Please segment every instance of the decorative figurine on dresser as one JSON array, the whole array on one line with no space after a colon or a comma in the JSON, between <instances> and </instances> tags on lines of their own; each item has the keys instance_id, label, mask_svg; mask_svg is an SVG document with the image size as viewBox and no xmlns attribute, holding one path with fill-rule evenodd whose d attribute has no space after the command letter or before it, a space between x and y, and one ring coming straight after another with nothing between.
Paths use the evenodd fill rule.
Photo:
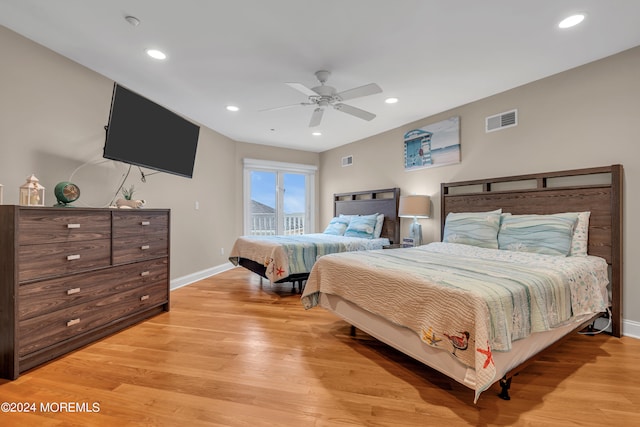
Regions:
<instances>
[{"instance_id":1,"label":"decorative figurine on dresser","mask_svg":"<svg viewBox=\"0 0 640 427\"><path fill-rule=\"evenodd\" d=\"M164 311L169 311L169 265L170 211L165 209L123 210L95 208L65 208L1 205L0 210L0 378L16 379L20 373Z\"/></svg>"}]
</instances>

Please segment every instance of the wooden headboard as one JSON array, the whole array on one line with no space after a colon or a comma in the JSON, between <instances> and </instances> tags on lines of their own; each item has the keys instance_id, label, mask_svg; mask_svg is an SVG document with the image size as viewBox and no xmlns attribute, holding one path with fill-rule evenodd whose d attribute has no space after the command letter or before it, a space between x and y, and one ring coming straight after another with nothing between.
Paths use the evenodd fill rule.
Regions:
<instances>
[{"instance_id":1,"label":"wooden headboard","mask_svg":"<svg viewBox=\"0 0 640 427\"><path fill-rule=\"evenodd\" d=\"M384 214L383 228L381 233L381 237L386 237L393 243L399 243L400 239L400 221L398 216L398 212L400 192L400 188L392 188L376 190L334 194L334 217L341 214L348 215L364 215L378 213Z\"/></svg>"},{"instance_id":2,"label":"wooden headboard","mask_svg":"<svg viewBox=\"0 0 640 427\"><path fill-rule=\"evenodd\" d=\"M605 258L611 267L611 291L612 335L621 337L622 313L622 181L623 169L622 164L602 167L552 172L447 183L441 183L441 236L444 235L444 228L446 217L449 212L479 212L502 208L504 212L515 214L545 214L590 211L588 242L588 254Z\"/></svg>"}]
</instances>

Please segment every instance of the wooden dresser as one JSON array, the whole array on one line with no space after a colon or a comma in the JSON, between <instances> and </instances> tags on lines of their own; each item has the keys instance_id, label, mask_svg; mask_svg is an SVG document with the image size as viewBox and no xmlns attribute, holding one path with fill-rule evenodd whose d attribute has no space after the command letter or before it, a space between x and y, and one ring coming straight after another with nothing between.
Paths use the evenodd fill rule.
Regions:
<instances>
[{"instance_id":1,"label":"wooden dresser","mask_svg":"<svg viewBox=\"0 0 640 427\"><path fill-rule=\"evenodd\" d=\"M170 211L157 209L125 210L89 208L52 208L0 205L0 378L15 379L22 372L147 318L169 310L169 247Z\"/></svg>"}]
</instances>

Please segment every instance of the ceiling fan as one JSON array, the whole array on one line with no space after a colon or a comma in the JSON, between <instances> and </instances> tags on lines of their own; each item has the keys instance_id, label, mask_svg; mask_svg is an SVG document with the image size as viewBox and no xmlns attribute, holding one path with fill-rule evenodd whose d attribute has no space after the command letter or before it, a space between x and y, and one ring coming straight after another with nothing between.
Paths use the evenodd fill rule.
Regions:
<instances>
[{"instance_id":1,"label":"ceiling fan","mask_svg":"<svg viewBox=\"0 0 640 427\"><path fill-rule=\"evenodd\" d=\"M333 87L325 84L331 73L325 70L321 70L314 73L321 85L311 88L309 88L300 83L285 83L290 87L308 96L308 101L269 109L262 111L270 111L299 106L306 106L311 105L316 107L313 112L309 123L309 127L315 127L319 125L322 119L325 108L330 106L337 110L367 121L374 119L376 115L367 111L342 103L342 101L370 95L383 92L377 84L373 83L339 92Z\"/></svg>"}]
</instances>

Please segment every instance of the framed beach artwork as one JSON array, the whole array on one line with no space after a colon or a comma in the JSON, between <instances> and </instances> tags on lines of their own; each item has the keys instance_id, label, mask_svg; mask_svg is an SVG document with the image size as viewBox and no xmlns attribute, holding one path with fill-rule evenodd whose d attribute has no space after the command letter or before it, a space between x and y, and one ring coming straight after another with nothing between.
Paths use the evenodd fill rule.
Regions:
<instances>
[{"instance_id":1,"label":"framed beach artwork","mask_svg":"<svg viewBox=\"0 0 640 427\"><path fill-rule=\"evenodd\" d=\"M405 170L413 170L441 166L458 163L461 161L460 146L460 130L459 126L460 116L455 116L448 119L417 129L411 130L404 135L404 162Z\"/></svg>"}]
</instances>

